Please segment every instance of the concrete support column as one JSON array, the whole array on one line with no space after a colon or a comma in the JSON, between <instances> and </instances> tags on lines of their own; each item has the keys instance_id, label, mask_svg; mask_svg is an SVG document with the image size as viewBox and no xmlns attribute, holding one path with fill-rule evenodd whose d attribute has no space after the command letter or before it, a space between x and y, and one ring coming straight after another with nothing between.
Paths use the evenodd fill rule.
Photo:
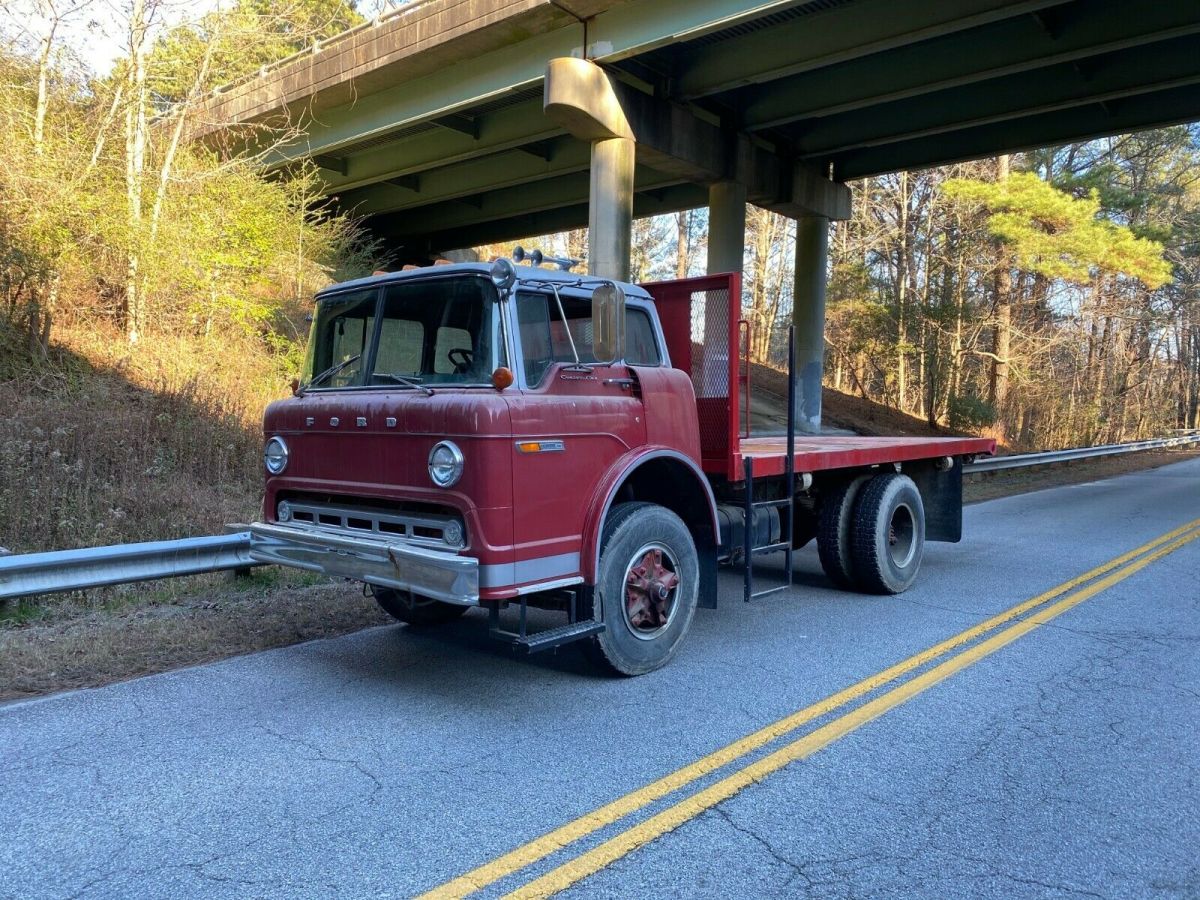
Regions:
<instances>
[{"instance_id":1,"label":"concrete support column","mask_svg":"<svg viewBox=\"0 0 1200 900\"><path fill-rule=\"evenodd\" d=\"M709 188L709 231L707 265L707 274L715 274L735 271L740 273L743 269L747 192L745 185L736 182L729 181L713 183Z\"/></svg>"},{"instance_id":2,"label":"concrete support column","mask_svg":"<svg viewBox=\"0 0 1200 900\"><path fill-rule=\"evenodd\" d=\"M636 141L635 135L609 76L591 61L572 57L550 59L546 72L543 105L546 116L577 138L591 142L588 274L624 281L629 280Z\"/></svg>"},{"instance_id":3,"label":"concrete support column","mask_svg":"<svg viewBox=\"0 0 1200 900\"><path fill-rule=\"evenodd\" d=\"M588 274L628 282L631 272L631 239L635 162L635 141L621 136L596 140L592 143L590 180Z\"/></svg>"},{"instance_id":4,"label":"concrete support column","mask_svg":"<svg viewBox=\"0 0 1200 900\"><path fill-rule=\"evenodd\" d=\"M820 434L821 411L829 219L816 216L797 217L793 322L795 327L796 375L796 427L798 433Z\"/></svg>"}]
</instances>

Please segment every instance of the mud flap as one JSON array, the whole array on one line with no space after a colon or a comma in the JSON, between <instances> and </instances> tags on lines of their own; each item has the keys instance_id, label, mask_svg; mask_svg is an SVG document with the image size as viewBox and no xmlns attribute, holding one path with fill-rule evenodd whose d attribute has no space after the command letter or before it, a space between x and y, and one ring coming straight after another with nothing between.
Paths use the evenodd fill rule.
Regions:
<instances>
[{"instance_id":1,"label":"mud flap","mask_svg":"<svg viewBox=\"0 0 1200 900\"><path fill-rule=\"evenodd\" d=\"M932 542L960 542L962 535L962 482L963 466L961 457L954 457L952 467L940 472L934 465L905 465L903 470L915 483L920 492L925 514L926 530L925 539Z\"/></svg>"}]
</instances>

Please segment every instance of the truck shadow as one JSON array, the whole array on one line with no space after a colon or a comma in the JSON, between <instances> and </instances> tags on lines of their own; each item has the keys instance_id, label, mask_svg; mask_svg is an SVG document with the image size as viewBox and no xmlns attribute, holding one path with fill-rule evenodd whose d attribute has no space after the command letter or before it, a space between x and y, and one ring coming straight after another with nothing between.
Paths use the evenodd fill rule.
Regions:
<instances>
[{"instance_id":1,"label":"truck shadow","mask_svg":"<svg viewBox=\"0 0 1200 900\"><path fill-rule=\"evenodd\" d=\"M569 645L540 653L528 654L516 647L490 637L488 615L481 611L472 611L458 621L447 626L428 628L400 626L390 632L392 639L406 651L413 648L420 652L462 658L469 656L487 658L495 662L499 668L531 668L602 679L611 677L590 664L579 645ZM533 632L562 624L562 615L529 610L529 632ZM501 623L505 629L516 630L518 621L515 608L502 612Z\"/></svg>"},{"instance_id":2,"label":"truck shadow","mask_svg":"<svg viewBox=\"0 0 1200 900\"><path fill-rule=\"evenodd\" d=\"M373 682L404 694L432 694L444 699L460 698L470 703L481 682L496 681L512 685L543 681L538 675L575 676L587 683L634 684L642 679L626 679L606 673L591 662L578 643L531 655L489 636L489 615L476 609L455 622L434 627L386 626L361 633L356 639L367 643L355 653L331 652L321 654L322 663L338 671L338 679L349 678L359 683ZM848 601L873 602L877 599L836 591L821 572L798 555L792 589L744 604L741 573L723 569L719 576L720 605L717 610L699 609L680 653L687 653L688 645L739 642L761 625L760 616L776 613L778 604L786 604L798 628L810 617L823 617L832 604L842 609ZM781 558L763 560L756 568L756 589L766 589L782 582L783 566ZM530 609L528 625L530 633L562 624L562 614ZM501 613L502 628L517 630L519 613L514 606Z\"/></svg>"}]
</instances>

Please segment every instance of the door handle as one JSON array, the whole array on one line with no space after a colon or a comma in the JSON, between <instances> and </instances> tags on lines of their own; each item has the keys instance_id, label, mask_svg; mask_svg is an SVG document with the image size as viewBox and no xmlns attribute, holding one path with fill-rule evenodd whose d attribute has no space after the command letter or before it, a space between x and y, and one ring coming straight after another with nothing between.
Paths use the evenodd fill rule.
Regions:
<instances>
[{"instance_id":1,"label":"door handle","mask_svg":"<svg viewBox=\"0 0 1200 900\"><path fill-rule=\"evenodd\" d=\"M605 378L602 383L606 385L615 384L627 390L631 390L635 384L635 380L631 377L614 377L614 378Z\"/></svg>"}]
</instances>

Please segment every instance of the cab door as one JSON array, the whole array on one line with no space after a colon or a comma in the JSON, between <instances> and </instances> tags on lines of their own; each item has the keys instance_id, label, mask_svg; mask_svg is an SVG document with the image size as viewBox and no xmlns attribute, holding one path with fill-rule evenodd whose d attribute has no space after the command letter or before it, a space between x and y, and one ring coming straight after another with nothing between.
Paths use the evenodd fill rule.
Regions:
<instances>
[{"instance_id":1,"label":"cab door","mask_svg":"<svg viewBox=\"0 0 1200 900\"><path fill-rule=\"evenodd\" d=\"M519 290L514 297L512 313L517 346L517 390L507 391L513 434L513 482L516 583L521 584L572 576L580 572L579 554L586 511L600 480L616 459L646 442L644 406L636 391L633 375L626 363L596 365L592 351L590 301L585 296L562 294L563 319L552 291Z\"/></svg>"}]
</instances>

